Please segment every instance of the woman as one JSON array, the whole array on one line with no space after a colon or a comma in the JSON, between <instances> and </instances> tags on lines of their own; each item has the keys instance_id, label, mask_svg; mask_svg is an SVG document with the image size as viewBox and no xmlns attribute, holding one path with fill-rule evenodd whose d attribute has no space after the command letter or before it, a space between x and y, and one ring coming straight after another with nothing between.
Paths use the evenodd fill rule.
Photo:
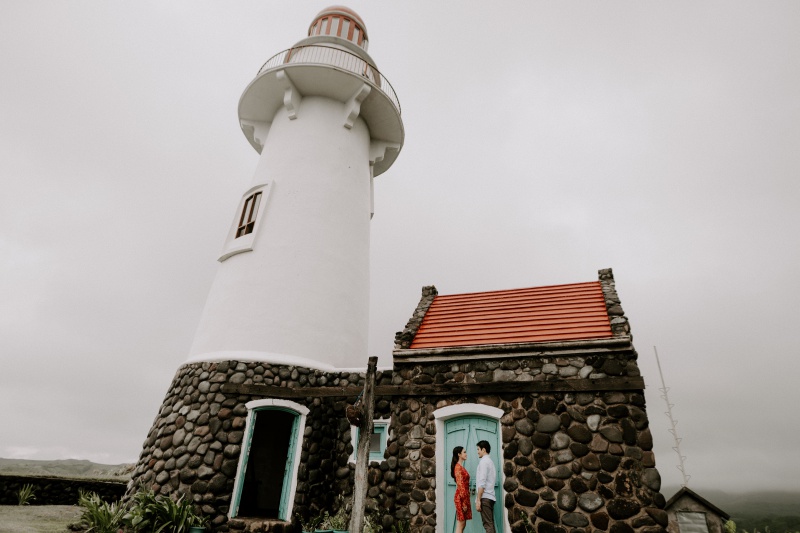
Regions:
<instances>
[{"instance_id":1,"label":"woman","mask_svg":"<svg viewBox=\"0 0 800 533\"><path fill-rule=\"evenodd\" d=\"M456 446L453 450L451 465L451 475L456 483L456 488L454 500L456 512L456 528L455 533L463 533L466 525L466 521L472 518L470 495L470 478L469 474L464 466L467 456L466 450L460 446Z\"/></svg>"}]
</instances>

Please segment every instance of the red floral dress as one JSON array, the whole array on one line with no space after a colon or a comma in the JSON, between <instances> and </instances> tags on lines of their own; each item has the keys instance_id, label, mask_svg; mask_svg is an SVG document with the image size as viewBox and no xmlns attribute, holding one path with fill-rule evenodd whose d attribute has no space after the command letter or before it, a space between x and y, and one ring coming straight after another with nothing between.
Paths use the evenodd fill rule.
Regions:
<instances>
[{"instance_id":1,"label":"red floral dress","mask_svg":"<svg viewBox=\"0 0 800 533\"><path fill-rule=\"evenodd\" d=\"M470 498L470 476L466 469L458 462L455 467L456 490L454 500L456 511L456 515L457 521L463 521L472 519L472 514Z\"/></svg>"}]
</instances>

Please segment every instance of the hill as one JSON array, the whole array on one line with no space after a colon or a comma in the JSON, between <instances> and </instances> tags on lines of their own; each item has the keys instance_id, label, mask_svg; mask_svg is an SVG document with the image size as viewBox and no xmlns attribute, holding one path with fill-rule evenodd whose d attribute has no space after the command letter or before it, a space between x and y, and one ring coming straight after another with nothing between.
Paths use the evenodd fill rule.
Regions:
<instances>
[{"instance_id":1,"label":"hill","mask_svg":"<svg viewBox=\"0 0 800 533\"><path fill-rule=\"evenodd\" d=\"M0 458L0 474L70 478L75 479L106 479L128 481L135 465L130 464L108 465L96 463L86 460L69 459L65 460L45 460L11 459Z\"/></svg>"},{"instance_id":2,"label":"hill","mask_svg":"<svg viewBox=\"0 0 800 533\"><path fill-rule=\"evenodd\" d=\"M793 515L800 516L800 490L794 491L766 491L730 492L714 489L690 487L696 492L707 500L734 517L746 515L775 516L789 516ZM677 492L678 487L668 487L664 486L661 492L668 499Z\"/></svg>"},{"instance_id":3,"label":"hill","mask_svg":"<svg viewBox=\"0 0 800 533\"><path fill-rule=\"evenodd\" d=\"M720 491L704 491L704 497L733 516L742 515L762 515L767 516L796 515L800 516L800 492L776 491L761 491L738 494L730 494Z\"/></svg>"}]
</instances>

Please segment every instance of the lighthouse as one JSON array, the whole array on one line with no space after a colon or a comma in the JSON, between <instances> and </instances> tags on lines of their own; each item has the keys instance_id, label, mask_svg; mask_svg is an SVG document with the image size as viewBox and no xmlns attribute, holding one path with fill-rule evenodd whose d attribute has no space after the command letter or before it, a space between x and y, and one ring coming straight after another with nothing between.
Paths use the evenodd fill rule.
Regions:
<instances>
[{"instance_id":1,"label":"lighthouse","mask_svg":"<svg viewBox=\"0 0 800 533\"><path fill-rule=\"evenodd\" d=\"M237 116L246 139L260 155L251 184L243 191L218 258L220 264L199 324L188 361L250 360L326 369L366 367L369 293L369 227L373 209L373 179L391 167L403 145L404 133L398 97L367 51L369 40L365 23L353 10L336 5L319 13L309 26L308 36L266 61L240 98Z\"/></svg>"},{"instance_id":2,"label":"lighthouse","mask_svg":"<svg viewBox=\"0 0 800 533\"><path fill-rule=\"evenodd\" d=\"M241 95L237 116L245 138L260 156L251 181L232 210L230 228L215 258L220 262L187 359L178 369L147 437L127 491L127 497L144 488L162 496L184 494L215 528L261 531L275 527L278 532L294 518L337 507L336 495L352 493L352 464L348 460L355 434L344 416L344 409L363 389L367 364L370 223L373 213L373 179L391 168L403 145L404 131L397 95L368 52L369 35L363 20L349 8L334 6L321 11L310 23L307 37L267 60ZM386 445L386 422L376 430L375 438Z\"/></svg>"},{"instance_id":3,"label":"lighthouse","mask_svg":"<svg viewBox=\"0 0 800 533\"><path fill-rule=\"evenodd\" d=\"M306 38L266 61L240 98L238 116L244 136L260 155L251 184L242 191L217 258L220 264L187 361L179 367L145 441L126 494L128 498L144 488L162 497L185 498L215 532L278 533L316 529L339 529L349 508L370 509L373 526L414 533L449 533L458 521L452 502L457 490L450 451L484 449L495 464L494 502L483 500L489 521L502 533L596 529L616 533L663 533L669 524L645 408L644 383L611 268L598 271L598 281L440 296L434 286L425 287L406 327L396 335L392 369L365 372L369 268L368 259L373 179L391 167L404 142L398 97L367 52L369 40L365 23L352 10L336 6L324 10L312 20ZM359 441L359 475L369 487L357 493L354 442ZM475 519L465 532L481 529Z\"/></svg>"}]
</instances>

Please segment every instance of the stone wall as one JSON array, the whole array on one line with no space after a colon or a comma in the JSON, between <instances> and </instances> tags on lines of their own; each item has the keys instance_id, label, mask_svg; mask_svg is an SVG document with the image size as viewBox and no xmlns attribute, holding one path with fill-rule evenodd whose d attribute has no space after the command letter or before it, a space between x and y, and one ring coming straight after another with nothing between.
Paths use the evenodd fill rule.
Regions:
<instances>
[{"instance_id":1,"label":"stone wall","mask_svg":"<svg viewBox=\"0 0 800 533\"><path fill-rule=\"evenodd\" d=\"M660 477L656 468L643 394L636 392L581 392L531 395L500 403L506 414L501 420L502 428L505 505L514 531L523 531L525 517L541 532L566 532L568 528L593 528L614 533L640 532L645 533L661 533L666 525L665 501L660 492Z\"/></svg>"},{"instance_id":2,"label":"stone wall","mask_svg":"<svg viewBox=\"0 0 800 533\"><path fill-rule=\"evenodd\" d=\"M396 481L391 493L386 493L384 499L379 502L393 514L392 522L399 520L409 520L413 532L433 533L436 522L436 472L437 460L435 456L436 431L433 414L435 407L425 397L419 398L399 398L393 403L392 428L386 452L388 470Z\"/></svg>"},{"instance_id":3,"label":"stone wall","mask_svg":"<svg viewBox=\"0 0 800 533\"><path fill-rule=\"evenodd\" d=\"M434 533L437 522L435 484L437 461L435 456L436 430L433 413L436 409L460 403L478 403L500 408L505 413L501 420L502 448L499 452L504 476L503 503L513 532L525 532L526 520L537 532L560 533L596 530L617 533L663 533L667 520L657 472L643 396L640 392L604 392L505 394L470 397L420 397L396 400L393 407L393 429L386 455L388 459L381 467L398 482L382 495L385 506L394 512L395 519L410 519L413 532Z\"/></svg>"},{"instance_id":4,"label":"stone wall","mask_svg":"<svg viewBox=\"0 0 800 533\"><path fill-rule=\"evenodd\" d=\"M378 372L375 418L391 418L385 457L368 468L368 506L387 531L399 521L409 520L412 533L434 533L437 525L436 472L445 462L436 456L437 429L433 411L451 405L476 402L501 409L502 450L494 451L502 461L503 502L513 532L572 533L607 531L614 533L664 533L667 520L644 402L643 387L628 324L615 289L611 270L598 274L614 338L558 343L486 346L417 351L408 349L437 290L426 286L419 305L403 332L398 332L393 371ZM364 385L364 374L327 372L296 367L236 361L188 364L178 371L149 434L127 494L147 485L160 494L189 493L198 510L210 517L215 531L287 531L324 511L334 514L342 496L352 495L354 466L348 462L353 446L345 409ZM289 398L309 409L302 442L292 523L227 518L245 430L248 401L270 398ZM302 388L310 389L306 397L298 395Z\"/></svg>"},{"instance_id":5,"label":"stone wall","mask_svg":"<svg viewBox=\"0 0 800 533\"><path fill-rule=\"evenodd\" d=\"M126 495L130 496L141 487L150 487L158 494L182 493L190 495L200 513L208 516L215 531L242 530L285 530L288 524L265 521L227 520L248 412L245 403L260 397L249 394L223 392L223 385L266 385L288 389L308 387L363 387L365 376L355 373L333 373L297 367L250 362L230 362L186 364L178 370L145 442ZM352 494L353 465L347 462L352 449L349 423L345 416L346 398L316 397L310 396L291 400L310 409L303 434L294 515L307 519L325 509L335 511L338 494ZM389 416L389 400L378 398L375 417ZM379 373L378 383L388 383L392 375Z\"/></svg>"},{"instance_id":6,"label":"stone wall","mask_svg":"<svg viewBox=\"0 0 800 533\"><path fill-rule=\"evenodd\" d=\"M598 270L598 276L603 292L606 308L609 316L612 333L616 336L631 336L631 331L629 322L623 311L619 297L617 293L612 268Z\"/></svg>"},{"instance_id":7,"label":"stone wall","mask_svg":"<svg viewBox=\"0 0 800 533\"><path fill-rule=\"evenodd\" d=\"M578 379L602 379L610 376L617 377L639 377L640 373L636 360L636 352L631 348L602 354L537 356L521 353L511 357L488 354L479 360L463 362L434 361L430 363L397 364L392 383L409 387L432 384L445 385L450 383L455 384L506 382L551 381ZM452 359L456 361L461 358L453 354Z\"/></svg>"},{"instance_id":8,"label":"stone wall","mask_svg":"<svg viewBox=\"0 0 800 533\"><path fill-rule=\"evenodd\" d=\"M391 418L385 460L371 464L368 473L369 509L377 511L386 530L399 520L409 520L413 532L434 533L437 524L436 475L437 468L435 410L456 403L479 403L501 408L502 451L503 490L506 515L514 531L525 531L525 520L541 533L596 530L617 533L662 533L666 520L654 457L642 390L541 392L414 396L379 396L376 400L376 418ZM253 363L226 362L189 364L179 370L144 446L128 492L147 485L160 494L189 493L199 511L209 516L216 531L283 531L293 527L284 523L227 518L247 416L246 403L260 396L251 393L223 392L223 384L266 385L283 388L363 386L363 375L352 373L329 373L301 368ZM506 383L542 382L568 388L595 380L636 378L639 374L632 346L594 354L537 357L523 353L513 357L457 362L397 363L394 372L379 372L378 386L394 386L397 392L436 384L446 390L448 384L495 385ZM294 512L303 521L326 510L335 512L339 495L351 496L354 466L348 462L352 449L350 426L343 411L352 398L312 396L292 399L310 410L304 427Z\"/></svg>"},{"instance_id":9,"label":"stone wall","mask_svg":"<svg viewBox=\"0 0 800 533\"><path fill-rule=\"evenodd\" d=\"M460 355L457 348L412 355L413 361L403 362L409 351L395 358L394 384L412 390L423 386L446 392L449 386L472 393L394 399L393 430L386 456L397 466L396 475L400 480L390 506L396 508L396 517L410 519L413 532L434 533L437 522L435 484L436 460L435 456L436 428L433 414L436 409L460 403L478 403L500 408L504 413L500 421L502 436L501 458L505 515L515 533L531 529L545 533L562 533L594 530L618 533L662 533L667 521L647 418L636 353L630 341L630 329L615 291L611 272L600 271L601 283L617 343L605 345L575 343L571 346L553 346L551 352L507 346L481 352L473 350ZM515 390L529 382L529 392L503 392L515 385Z\"/></svg>"},{"instance_id":10,"label":"stone wall","mask_svg":"<svg viewBox=\"0 0 800 533\"><path fill-rule=\"evenodd\" d=\"M126 486L124 482L83 479L74 479L9 475L0 475L0 505L18 505L18 492L23 486L30 484L34 486L35 499L30 501L30 505L78 505L79 490L97 493L103 500L112 502L120 499L125 492Z\"/></svg>"},{"instance_id":11,"label":"stone wall","mask_svg":"<svg viewBox=\"0 0 800 533\"><path fill-rule=\"evenodd\" d=\"M409 348L421 324L428 309L432 304L439 291L434 286L423 286L422 293L420 301L412 316L402 331L396 333L395 338L395 349L405 349Z\"/></svg>"}]
</instances>

